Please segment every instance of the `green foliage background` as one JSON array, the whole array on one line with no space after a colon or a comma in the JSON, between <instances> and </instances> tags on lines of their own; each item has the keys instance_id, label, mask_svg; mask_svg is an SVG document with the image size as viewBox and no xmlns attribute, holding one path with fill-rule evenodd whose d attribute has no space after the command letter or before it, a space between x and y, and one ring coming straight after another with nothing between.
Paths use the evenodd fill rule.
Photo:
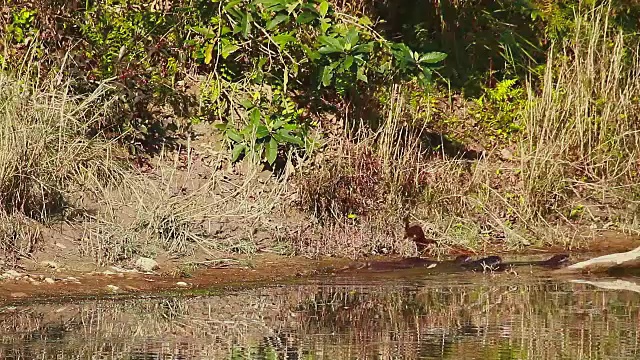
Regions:
<instances>
[{"instance_id":1,"label":"green foliage background","mask_svg":"<svg viewBox=\"0 0 640 360\"><path fill-rule=\"evenodd\" d=\"M0 44L0 64L7 68L21 64L26 57L38 60L46 71L61 68L74 79L74 89L78 92L90 91L103 81L111 81L117 101L110 116L94 129L107 132L129 144L132 151L155 151L198 121L211 121L225 134L233 161L247 155L273 165L278 156L291 150L305 151L318 145L309 135L319 118L308 115L338 111L341 103L371 108L370 99L377 89L395 83L408 83L417 95L438 86L476 98L481 110L478 114L482 129L492 138L507 139L518 130L511 117L517 112L522 92L514 88L525 75L543 70L546 51L552 42L561 42L572 36L573 11L589 11L595 0L531 1L458 1L418 2L406 0L331 2L316 0L180 0L148 3L141 0L68 2L54 0L28 1L5 1L0 14L0 24L3 34ZM639 5L623 1L613 1L613 26L633 35L638 29ZM366 121L375 124L378 116L374 111ZM502 79L508 82L494 89Z\"/></svg>"}]
</instances>

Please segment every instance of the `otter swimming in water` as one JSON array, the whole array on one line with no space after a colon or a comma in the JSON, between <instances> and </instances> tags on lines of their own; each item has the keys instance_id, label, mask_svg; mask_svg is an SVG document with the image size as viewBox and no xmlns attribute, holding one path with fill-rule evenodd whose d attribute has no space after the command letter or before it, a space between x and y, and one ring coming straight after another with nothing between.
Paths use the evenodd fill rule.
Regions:
<instances>
[{"instance_id":1,"label":"otter swimming in water","mask_svg":"<svg viewBox=\"0 0 640 360\"><path fill-rule=\"evenodd\" d=\"M569 255L565 254L557 254L546 260L538 261L507 262L502 262L502 259L498 256L491 256L473 261L467 261L462 263L462 267L468 270L477 271L503 271L512 269L521 266L538 266L555 269L567 265L569 260Z\"/></svg>"}]
</instances>

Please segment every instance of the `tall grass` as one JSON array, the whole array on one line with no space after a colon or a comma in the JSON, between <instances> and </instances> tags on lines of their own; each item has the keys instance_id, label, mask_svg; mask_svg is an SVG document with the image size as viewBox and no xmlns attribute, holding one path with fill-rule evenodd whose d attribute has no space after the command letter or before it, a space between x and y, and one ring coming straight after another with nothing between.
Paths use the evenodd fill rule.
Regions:
<instances>
[{"instance_id":1,"label":"tall grass","mask_svg":"<svg viewBox=\"0 0 640 360\"><path fill-rule=\"evenodd\" d=\"M0 173L0 212L6 223L15 223L16 226L3 227L0 241L2 250L21 253L32 247L37 238L38 231L28 231L36 222L45 222L55 218L65 217L74 206L74 191L98 194L104 185L120 183L124 176L123 168L115 158L112 144L99 136L88 136L91 126L102 117L106 86L99 86L95 92L82 96L70 96L68 83L64 83L55 75L40 80L27 70L21 73L0 72ZM27 234L33 234L26 239L27 247L16 243Z\"/></svg>"},{"instance_id":2,"label":"tall grass","mask_svg":"<svg viewBox=\"0 0 640 360\"><path fill-rule=\"evenodd\" d=\"M581 8L576 11L574 34L565 43L553 45L549 51L544 77L527 82L528 97L525 108L513 117L524 130L508 139L517 145L509 160L489 149L481 159L464 159L459 154L444 151L444 145L429 140L428 127L447 120L439 117L431 99L417 107L409 98L411 91L396 84L386 91L379 131L361 132L355 137L348 134L317 169L306 175L301 191L303 202L311 204L316 219L330 213L330 218L348 224L356 224L364 232L363 224L371 224L367 233L371 242L379 242L371 230L377 227L402 232L397 226L405 215L421 224L426 235L439 240L440 249L450 246L480 249L490 243L500 244L510 249L546 242L569 246L585 226L636 228L640 198L640 58L637 41L612 27L609 18L612 13L609 3L591 8ZM359 238L352 229L344 229L341 242ZM366 253L373 247L365 241L351 240L354 246L363 246ZM401 249L399 237L395 237L388 249ZM355 221L343 220L351 214L362 215ZM475 123L462 118L457 121L464 126ZM429 145L442 145L435 153ZM511 145L504 141L499 145L506 148ZM327 236L337 236L334 228Z\"/></svg>"},{"instance_id":3,"label":"tall grass","mask_svg":"<svg viewBox=\"0 0 640 360\"><path fill-rule=\"evenodd\" d=\"M587 202L603 204L623 204L637 207L640 164L638 157L640 153L640 62L637 43L627 44L623 34L609 27L610 5L604 4L575 18L576 29L573 39L567 43L554 46L548 55L547 68L541 89L538 93L530 89L529 94L530 105L523 118L528 133L521 143L523 177L525 182L527 202L531 210L542 216L552 213L566 213L567 209L561 208L577 196Z\"/></svg>"}]
</instances>

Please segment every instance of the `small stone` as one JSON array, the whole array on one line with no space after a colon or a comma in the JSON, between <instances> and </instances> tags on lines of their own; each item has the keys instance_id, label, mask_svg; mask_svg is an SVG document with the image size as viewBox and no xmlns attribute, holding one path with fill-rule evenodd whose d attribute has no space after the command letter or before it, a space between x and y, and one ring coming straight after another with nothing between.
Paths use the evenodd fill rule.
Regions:
<instances>
[{"instance_id":1,"label":"small stone","mask_svg":"<svg viewBox=\"0 0 640 360\"><path fill-rule=\"evenodd\" d=\"M154 260L150 258L142 257L141 257L136 260L135 265L140 271L147 272L151 272L159 268L159 267L158 263Z\"/></svg>"},{"instance_id":2,"label":"small stone","mask_svg":"<svg viewBox=\"0 0 640 360\"><path fill-rule=\"evenodd\" d=\"M14 292L10 294L11 297L16 298L23 298L29 296L26 293L22 292Z\"/></svg>"},{"instance_id":3,"label":"small stone","mask_svg":"<svg viewBox=\"0 0 640 360\"><path fill-rule=\"evenodd\" d=\"M1 275L2 278L9 279L17 279L21 277L22 275L22 274L14 270L9 270L7 271Z\"/></svg>"},{"instance_id":4,"label":"small stone","mask_svg":"<svg viewBox=\"0 0 640 360\"><path fill-rule=\"evenodd\" d=\"M48 284L54 284L55 282L55 280L51 278L48 277L44 279L44 282Z\"/></svg>"},{"instance_id":5,"label":"small stone","mask_svg":"<svg viewBox=\"0 0 640 360\"><path fill-rule=\"evenodd\" d=\"M56 242L55 244L54 242L54 245L61 249L65 249L68 248L64 245L60 243Z\"/></svg>"},{"instance_id":6,"label":"small stone","mask_svg":"<svg viewBox=\"0 0 640 360\"><path fill-rule=\"evenodd\" d=\"M49 261L42 261L40 264L41 266L46 267L53 269L57 269L59 268L59 264L55 263L57 262Z\"/></svg>"},{"instance_id":7,"label":"small stone","mask_svg":"<svg viewBox=\"0 0 640 360\"><path fill-rule=\"evenodd\" d=\"M512 152L508 149L502 149L500 152L500 156L502 159L503 160L510 161L508 160L513 160L513 156Z\"/></svg>"},{"instance_id":8,"label":"small stone","mask_svg":"<svg viewBox=\"0 0 640 360\"><path fill-rule=\"evenodd\" d=\"M120 290L121 289L114 285L107 285L106 288L113 292L116 292Z\"/></svg>"},{"instance_id":9,"label":"small stone","mask_svg":"<svg viewBox=\"0 0 640 360\"><path fill-rule=\"evenodd\" d=\"M182 287L188 287L189 285L185 282L177 282L176 285Z\"/></svg>"},{"instance_id":10,"label":"small stone","mask_svg":"<svg viewBox=\"0 0 640 360\"><path fill-rule=\"evenodd\" d=\"M112 271L108 270L105 271L101 273L104 275L116 275L116 273Z\"/></svg>"}]
</instances>

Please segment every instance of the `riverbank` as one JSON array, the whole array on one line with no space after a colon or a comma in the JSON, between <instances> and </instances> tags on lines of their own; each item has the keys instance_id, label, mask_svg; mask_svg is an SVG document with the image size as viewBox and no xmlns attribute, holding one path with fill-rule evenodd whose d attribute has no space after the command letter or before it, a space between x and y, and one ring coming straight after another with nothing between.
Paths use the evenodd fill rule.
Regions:
<instances>
[{"instance_id":1,"label":"riverbank","mask_svg":"<svg viewBox=\"0 0 640 360\"><path fill-rule=\"evenodd\" d=\"M330 258L314 259L267 254L259 254L251 256L238 256L214 263L204 264L187 272L181 264L169 261L158 263L156 269L149 271L141 271L134 266L128 267L111 266L95 267L89 271L88 263L76 262L65 263L25 261L14 269L4 272L0 281L0 302L6 303L42 300L46 301L105 296L127 297L148 296L176 291L188 294L197 294L203 291L209 293L219 290L292 283L300 280L331 277L338 275L347 276L351 270L358 278L369 277L376 279L404 271L391 266L383 271L370 271L360 265L382 262L389 264L401 259L395 256L377 256L355 261L344 258ZM609 234L593 238L585 247L569 250L562 248L531 248L515 252L495 247L473 256L501 255L505 261L540 260L558 253L569 253L571 264L599 255L630 250L640 245L640 239ZM436 259L445 261L452 256L444 256ZM437 267L426 271L438 273ZM549 270L538 270L545 274ZM415 271L424 271L416 267Z\"/></svg>"},{"instance_id":2,"label":"riverbank","mask_svg":"<svg viewBox=\"0 0 640 360\"><path fill-rule=\"evenodd\" d=\"M590 9L574 4L567 33L547 43L546 33L530 34L540 44L539 67L529 63L515 73L504 67L497 79L493 65L473 76L473 83L453 87L449 78L433 76L440 63L453 76L457 65L446 62L448 54L396 42L382 25L359 13L358 20L337 10L343 5L305 1L286 11L279 5L266 11L263 4L235 3L212 18L207 6L185 2L190 13L134 5L122 9L118 3L78 4L55 13L45 3L0 10L0 22L11 31L4 41L3 65L0 71L0 154L0 251L4 256L3 271L41 263L87 273L112 266L132 270L140 259L156 264L167 274L189 274L203 268L227 267L264 254L315 259L331 257L359 261L373 256L441 258L454 255L579 250L614 245L617 234L640 234L640 129L640 55L627 50L636 42L618 9L599 4ZM239 32L232 15L251 13L252 25ZM209 27L216 23L236 29L219 40ZM58 48L75 37L82 39L76 49ZM138 22L153 15L167 28ZM309 25L291 26L298 11ZM521 10L504 3L511 17L521 17ZM285 58L298 59L302 68L290 69ZM57 26L61 20L74 19L77 28ZM108 29L119 29L122 36L102 38ZM275 38L284 41L275 49L263 47ZM268 11L279 12L278 21L268 22ZM99 18L104 28L84 25ZM459 11L487 15L461 5ZM215 53L220 40L228 54ZM193 47L183 48L186 37ZM135 42L140 33L151 34ZM485 73L491 81L483 85Z\"/></svg>"}]
</instances>

